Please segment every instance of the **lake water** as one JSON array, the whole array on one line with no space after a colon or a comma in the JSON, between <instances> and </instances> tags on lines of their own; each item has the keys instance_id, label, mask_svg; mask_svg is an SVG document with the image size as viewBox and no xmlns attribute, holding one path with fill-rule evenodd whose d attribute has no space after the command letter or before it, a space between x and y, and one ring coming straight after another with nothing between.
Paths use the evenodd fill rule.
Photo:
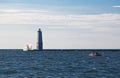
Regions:
<instances>
[{"instance_id":1,"label":"lake water","mask_svg":"<svg viewBox=\"0 0 120 78\"><path fill-rule=\"evenodd\" d=\"M88 56L91 51L70 51L49 51L37 52L39 51L31 52L24 52L21 50L0 50L0 78L120 78L120 51L99 51L97 52L102 52L103 55L101 56L92 57Z\"/></svg>"}]
</instances>

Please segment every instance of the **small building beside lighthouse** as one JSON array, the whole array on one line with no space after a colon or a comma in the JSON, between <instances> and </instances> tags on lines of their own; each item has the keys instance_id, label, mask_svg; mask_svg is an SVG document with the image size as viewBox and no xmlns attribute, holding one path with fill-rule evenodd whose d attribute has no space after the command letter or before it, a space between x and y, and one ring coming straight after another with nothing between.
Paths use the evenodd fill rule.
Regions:
<instances>
[{"instance_id":1,"label":"small building beside lighthouse","mask_svg":"<svg viewBox=\"0 0 120 78\"><path fill-rule=\"evenodd\" d=\"M38 32L38 36L37 45L37 50L41 51L42 49L43 51L43 43L42 36L42 32L40 28L39 28Z\"/></svg>"}]
</instances>

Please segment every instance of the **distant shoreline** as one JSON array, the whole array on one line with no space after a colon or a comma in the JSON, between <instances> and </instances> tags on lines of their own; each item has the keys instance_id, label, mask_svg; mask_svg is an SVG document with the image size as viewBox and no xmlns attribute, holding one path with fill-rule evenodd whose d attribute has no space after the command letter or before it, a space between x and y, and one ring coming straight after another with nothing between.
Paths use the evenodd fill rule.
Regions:
<instances>
[{"instance_id":1,"label":"distant shoreline","mask_svg":"<svg viewBox=\"0 0 120 78\"><path fill-rule=\"evenodd\" d=\"M44 50L40 50L43 51L120 51L120 49L42 49ZM0 50L4 51L5 50L23 50L21 49L0 49ZM39 51L37 50L30 50L33 51Z\"/></svg>"}]
</instances>

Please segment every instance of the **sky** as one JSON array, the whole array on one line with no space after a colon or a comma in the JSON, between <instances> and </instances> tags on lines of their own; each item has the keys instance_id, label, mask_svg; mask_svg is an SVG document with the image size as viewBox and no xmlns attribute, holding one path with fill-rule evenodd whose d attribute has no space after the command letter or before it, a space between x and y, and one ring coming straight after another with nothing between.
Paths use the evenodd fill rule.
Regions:
<instances>
[{"instance_id":1,"label":"sky","mask_svg":"<svg viewBox=\"0 0 120 78\"><path fill-rule=\"evenodd\" d=\"M24 48L26 44L29 44L33 46L33 48L36 48L37 36L37 31L40 27L43 33L43 45L44 49L120 49L120 0L0 0L0 49L20 49Z\"/></svg>"}]
</instances>

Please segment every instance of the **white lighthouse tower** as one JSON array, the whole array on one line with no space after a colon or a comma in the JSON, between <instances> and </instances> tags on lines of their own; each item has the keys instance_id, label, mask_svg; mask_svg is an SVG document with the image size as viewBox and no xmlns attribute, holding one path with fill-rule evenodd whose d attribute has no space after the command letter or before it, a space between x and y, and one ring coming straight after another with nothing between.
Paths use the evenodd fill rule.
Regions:
<instances>
[{"instance_id":1,"label":"white lighthouse tower","mask_svg":"<svg viewBox=\"0 0 120 78\"><path fill-rule=\"evenodd\" d=\"M38 34L38 39L37 46L37 50L39 50L39 51L43 50L43 43L42 36L42 32L40 28L39 27Z\"/></svg>"}]
</instances>

